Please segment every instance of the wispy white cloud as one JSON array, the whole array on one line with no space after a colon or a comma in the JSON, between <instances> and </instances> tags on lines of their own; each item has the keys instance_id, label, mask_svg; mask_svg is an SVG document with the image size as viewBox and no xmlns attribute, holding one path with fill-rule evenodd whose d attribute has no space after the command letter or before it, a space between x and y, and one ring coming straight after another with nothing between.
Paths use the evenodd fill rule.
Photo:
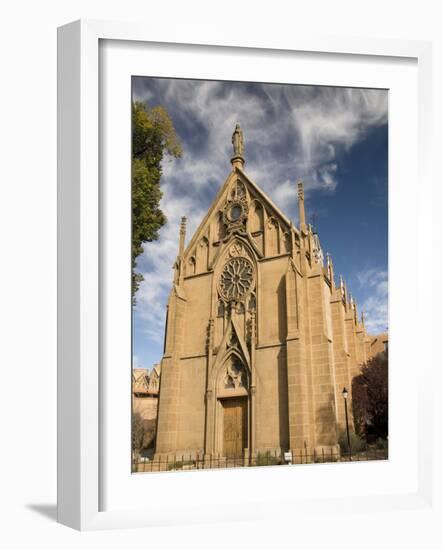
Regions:
<instances>
[{"instance_id":1,"label":"wispy white cloud","mask_svg":"<svg viewBox=\"0 0 443 550\"><path fill-rule=\"evenodd\" d=\"M375 334L386 331L388 327L388 275L387 271L373 268L360 272L355 275L361 287L366 289L368 297L363 301L362 308L365 313L365 323L367 331L372 334Z\"/></svg>"},{"instance_id":2,"label":"wispy white cloud","mask_svg":"<svg viewBox=\"0 0 443 550\"><path fill-rule=\"evenodd\" d=\"M231 83L164 79L137 79L134 87L138 98L144 98L151 102L159 101L166 104L184 140L184 154L183 159L164 164L164 177L193 187L204 194L215 180L220 184L225 178L231 153L231 135L236 122L240 122L245 132L247 171L268 192L283 184L288 177L293 181L303 178L306 192L321 188L327 191L334 190L339 181L337 173L337 152L342 148L348 149L361 140L371 128L387 121L387 93L383 90L351 89L341 88L260 84Z\"/></svg>"},{"instance_id":3,"label":"wispy white cloud","mask_svg":"<svg viewBox=\"0 0 443 550\"><path fill-rule=\"evenodd\" d=\"M330 163L323 166L318 169L318 173L321 181L328 189L334 190L338 183L335 176L338 167L336 163Z\"/></svg>"}]
</instances>

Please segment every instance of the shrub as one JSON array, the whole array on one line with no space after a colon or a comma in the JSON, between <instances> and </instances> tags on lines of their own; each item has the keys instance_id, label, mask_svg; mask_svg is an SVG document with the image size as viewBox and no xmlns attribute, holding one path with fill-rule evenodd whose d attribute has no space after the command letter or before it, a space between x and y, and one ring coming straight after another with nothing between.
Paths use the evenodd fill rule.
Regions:
<instances>
[{"instance_id":1,"label":"shrub","mask_svg":"<svg viewBox=\"0 0 443 550\"><path fill-rule=\"evenodd\" d=\"M144 420L139 412L132 412L132 448L134 456L139 457L142 450L152 447L154 443L156 426L155 424L155 420Z\"/></svg>"},{"instance_id":2,"label":"shrub","mask_svg":"<svg viewBox=\"0 0 443 550\"><path fill-rule=\"evenodd\" d=\"M167 470L171 471L172 470L182 470L184 466L195 466L196 464L194 460L186 460L182 461L181 460L170 463L167 464Z\"/></svg>"},{"instance_id":3,"label":"shrub","mask_svg":"<svg viewBox=\"0 0 443 550\"><path fill-rule=\"evenodd\" d=\"M388 440L380 437L377 439L375 443L376 448L382 450L388 450Z\"/></svg>"},{"instance_id":4,"label":"shrub","mask_svg":"<svg viewBox=\"0 0 443 550\"><path fill-rule=\"evenodd\" d=\"M257 455L256 462L256 466L278 465L282 464L281 458L278 456L273 455L269 452L265 453L260 453Z\"/></svg>"},{"instance_id":5,"label":"shrub","mask_svg":"<svg viewBox=\"0 0 443 550\"><path fill-rule=\"evenodd\" d=\"M143 423L144 434L143 435L142 448L147 449L153 447L156 433L156 421L153 419L149 420L144 420Z\"/></svg>"},{"instance_id":6,"label":"shrub","mask_svg":"<svg viewBox=\"0 0 443 550\"><path fill-rule=\"evenodd\" d=\"M362 451L366 449L366 441L353 432L350 432L351 452L354 454ZM346 430L342 430L339 435L339 442L341 453L345 455L349 454L349 450L347 438L347 434Z\"/></svg>"},{"instance_id":7,"label":"shrub","mask_svg":"<svg viewBox=\"0 0 443 550\"><path fill-rule=\"evenodd\" d=\"M176 470L182 469L183 464L181 461L177 461L177 462L168 463L167 466L167 471Z\"/></svg>"},{"instance_id":8,"label":"shrub","mask_svg":"<svg viewBox=\"0 0 443 550\"><path fill-rule=\"evenodd\" d=\"M140 456L140 452L143 447L144 429L143 424L143 420L140 414L133 412L132 417L132 448L134 456L138 457Z\"/></svg>"}]
</instances>

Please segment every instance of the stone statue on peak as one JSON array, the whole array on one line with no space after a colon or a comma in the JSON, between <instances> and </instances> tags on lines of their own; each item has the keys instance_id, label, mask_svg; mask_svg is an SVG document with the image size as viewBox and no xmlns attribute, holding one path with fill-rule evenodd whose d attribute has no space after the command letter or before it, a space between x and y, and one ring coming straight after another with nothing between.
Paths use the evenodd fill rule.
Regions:
<instances>
[{"instance_id":1,"label":"stone statue on peak","mask_svg":"<svg viewBox=\"0 0 443 550\"><path fill-rule=\"evenodd\" d=\"M238 156L242 157L244 152L244 145L243 132L239 124L237 122L234 132L232 136L232 140L234 156Z\"/></svg>"}]
</instances>

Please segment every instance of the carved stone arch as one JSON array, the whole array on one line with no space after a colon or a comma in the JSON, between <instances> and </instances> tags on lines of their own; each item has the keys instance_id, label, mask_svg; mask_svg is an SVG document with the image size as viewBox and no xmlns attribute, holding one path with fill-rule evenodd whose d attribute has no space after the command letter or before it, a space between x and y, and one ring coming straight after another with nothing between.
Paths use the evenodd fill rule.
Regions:
<instances>
[{"instance_id":1,"label":"carved stone arch","mask_svg":"<svg viewBox=\"0 0 443 550\"><path fill-rule=\"evenodd\" d=\"M186 274L189 275L194 275L196 272L196 260L194 255L190 257L187 263L186 270Z\"/></svg>"},{"instance_id":2,"label":"carved stone arch","mask_svg":"<svg viewBox=\"0 0 443 550\"><path fill-rule=\"evenodd\" d=\"M250 204L249 210L248 221L248 229L249 233L253 234L260 231L264 231L264 208L260 201L254 199Z\"/></svg>"},{"instance_id":3,"label":"carved stone arch","mask_svg":"<svg viewBox=\"0 0 443 550\"><path fill-rule=\"evenodd\" d=\"M215 233L214 231L216 241L222 241L226 234L226 228L224 220L224 215L222 210L221 210L216 213L215 218Z\"/></svg>"},{"instance_id":4,"label":"carved stone arch","mask_svg":"<svg viewBox=\"0 0 443 550\"><path fill-rule=\"evenodd\" d=\"M258 290L260 282L260 273L257 253L247 236L234 235L221 247L213 265L212 289L211 316L215 319L214 328L214 342L217 347L220 343L228 323L235 320L238 325L238 334L247 341L251 314L257 312L259 299ZM233 278L236 274L242 275L241 285L232 292L230 290ZM254 294L253 302L249 299Z\"/></svg>"},{"instance_id":5,"label":"carved stone arch","mask_svg":"<svg viewBox=\"0 0 443 550\"><path fill-rule=\"evenodd\" d=\"M229 196L230 200L237 201L247 199L249 198L249 195L246 184L238 177L231 185L229 192Z\"/></svg>"},{"instance_id":6,"label":"carved stone arch","mask_svg":"<svg viewBox=\"0 0 443 550\"><path fill-rule=\"evenodd\" d=\"M240 298L246 300L250 293L256 291L258 274L257 261L257 252L253 247L247 238L235 234L228 242L223 245L218 254L212 267L214 271L213 284L213 295L218 297L217 301L214 301L214 307L217 307L218 299L221 299L226 303L230 302L230 297L221 289L223 274L224 271L230 263L235 263L237 257L243 260L246 269L248 262L252 267L251 278L251 284L243 289L246 290ZM213 316L216 317L216 311L213 311ZM236 267L241 269L241 266ZM225 274L229 276L229 273Z\"/></svg>"},{"instance_id":7,"label":"carved stone arch","mask_svg":"<svg viewBox=\"0 0 443 550\"><path fill-rule=\"evenodd\" d=\"M256 199L254 199L251 203L249 212L247 229L249 234L253 240L254 244L261 254L263 255L264 249L264 239L265 217L265 209L261 202Z\"/></svg>"},{"instance_id":8,"label":"carved stone arch","mask_svg":"<svg viewBox=\"0 0 443 550\"><path fill-rule=\"evenodd\" d=\"M279 254L279 242L280 238L279 235L280 231L279 224L276 218L272 216L268 218L266 226L266 256L274 256Z\"/></svg>"},{"instance_id":9,"label":"carved stone arch","mask_svg":"<svg viewBox=\"0 0 443 550\"><path fill-rule=\"evenodd\" d=\"M237 255L247 255L254 265L256 267L259 255L253 245L247 237L242 235L233 235L225 244L223 247L221 256L220 257L222 262L228 258ZM243 253L235 253L232 246L238 243L243 249Z\"/></svg>"},{"instance_id":10,"label":"carved stone arch","mask_svg":"<svg viewBox=\"0 0 443 550\"><path fill-rule=\"evenodd\" d=\"M208 267L209 242L205 235L200 240L197 245L196 256L196 273L201 273L207 271Z\"/></svg>"},{"instance_id":11,"label":"carved stone arch","mask_svg":"<svg viewBox=\"0 0 443 550\"><path fill-rule=\"evenodd\" d=\"M214 389L217 397L234 397L238 395L247 395L249 391L251 374L248 364L242 354L236 349L231 349L225 355L218 367L215 379L215 385Z\"/></svg>"},{"instance_id":12,"label":"carved stone arch","mask_svg":"<svg viewBox=\"0 0 443 550\"><path fill-rule=\"evenodd\" d=\"M247 422L243 433L245 437L242 450L250 446L253 440L252 411L251 399L254 399L252 366L250 352L245 340L241 336L239 327L234 319L228 322L216 354L208 373L207 386L207 414L205 452L214 455L223 455L226 449L224 439L226 406L241 407L243 417Z\"/></svg>"},{"instance_id":13,"label":"carved stone arch","mask_svg":"<svg viewBox=\"0 0 443 550\"><path fill-rule=\"evenodd\" d=\"M208 267L209 270L217 269L217 267L223 259L229 246L231 246L234 241L237 240L244 244L247 248L250 254L251 260L256 264L257 259L261 259L264 255L262 250L260 250L255 241L249 234L245 234L241 235L233 235L224 243L220 246L217 247L217 252L210 260Z\"/></svg>"},{"instance_id":14,"label":"carved stone arch","mask_svg":"<svg viewBox=\"0 0 443 550\"><path fill-rule=\"evenodd\" d=\"M235 454L241 457L245 448L249 448L251 439L249 418L251 413L249 389L251 385L251 375L248 364L238 349L230 349L218 364L214 376L211 394L214 398L211 404L210 419L207 426L207 441L206 452L218 455L227 456L231 454L232 449L228 450L228 445L227 441L231 440L232 445L232 438L226 435L232 428L232 416L227 414L231 407L242 410L241 435L235 427L235 439L240 439L241 443L237 445ZM238 421L233 423L238 428ZM225 423L228 418L228 425Z\"/></svg>"},{"instance_id":15,"label":"carved stone arch","mask_svg":"<svg viewBox=\"0 0 443 550\"><path fill-rule=\"evenodd\" d=\"M217 395L217 385L221 370L227 359L231 354L235 354L244 364L247 370L248 384L250 383L251 377L251 369L249 351L245 341L241 337L239 333L238 328L231 319L226 327L215 357L209 372L207 387Z\"/></svg>"},{"instance_id":16,"label":"carved stone arch","mask_svg":"<svg viewBox=\"0 0 443 550\"><path fill-rule=\"evenodd\" d=\"M284 231L286 232L282 232L282 249L284 253L291 253L292 249L292 239L291 232L289 231Z\"/></svg>"}]
</instances>

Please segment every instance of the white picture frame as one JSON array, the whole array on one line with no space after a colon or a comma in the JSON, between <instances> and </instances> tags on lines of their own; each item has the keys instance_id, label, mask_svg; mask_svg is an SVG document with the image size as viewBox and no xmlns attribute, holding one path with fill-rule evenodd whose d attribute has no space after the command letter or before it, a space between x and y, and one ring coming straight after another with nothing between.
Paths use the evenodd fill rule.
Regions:
<instances>
[{"instance_id":1,"label":"white picture frame","mask_svg":"<svg viewBox=\"0 0 443 550\"><path fill-rule=\"evenodd\" d=\"M99 93L100 45L104 41L125 41L129 47L139 43L189 46L189 39L184 28L182 35L166 36L142 25L99 21L78 21L60 28L58 35L58 132L58 209L59 229L58 252L59 299L58 310L58 521L79 530L132 527L239 519L238 508L234 517L223 505L209 507L203 502L190 505L179 498L172 507L174 486L179 494L198 482L193 474L155 474L154 485L167 487L168 500L149 506L131 506L122 498L121 505L104 510L100 484L113 482L103 472L103 437L102 424L107 410L100 403L101 389L100 344L101 325L100 308L106 292L101 289L103 253L100 217L104 209L100 187L99 161L101 148L99 118L101 106ZM413 487L381 494L330 493L328 498L314 490L312 499L296 497L285 492L285 483L295 470L268 468L264 484L279 481L281 489L259 496L252 493L250 507L241 507L240 520L272 516L279 501L278 515L290 517L295 509L303 513L333 506L343 514L357 505L368 511L431 507L432 498L431 401L424 395L425 385L431 383L431 348L428 334L421 333L423 367L417 375L414 387L417 404L417 476L411 482ZM429 157L431 134L431 45L423 42L298 35L290 39L263 38L253 42L239 36L238 41L211 41L210 46L194 37L193 43L210 58L214 47L222 48L232 56L253 52L272 52L284 61L288 53L293 52L350 57L389 58L393 65L411 58L417 66L418 96L418 184L422 190L430 186ZM244 472L208 472L205 482L224 484L227 474L239 480ZM430 315L431 299L416 300L419 316ZM424 245L419 261L429 265L432 250ZM309 469L311 481L328 473L326 469ZM417 215L423 223L425 203L418 199ZM413 283L421 284L425 275L418 269ZM254 484L254 472L247 472L248 482ZM428 299L432 289L423 290Z\"/></svg>"}]
</instances>

